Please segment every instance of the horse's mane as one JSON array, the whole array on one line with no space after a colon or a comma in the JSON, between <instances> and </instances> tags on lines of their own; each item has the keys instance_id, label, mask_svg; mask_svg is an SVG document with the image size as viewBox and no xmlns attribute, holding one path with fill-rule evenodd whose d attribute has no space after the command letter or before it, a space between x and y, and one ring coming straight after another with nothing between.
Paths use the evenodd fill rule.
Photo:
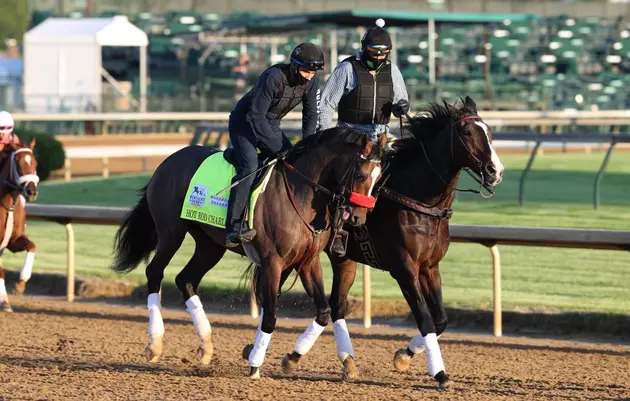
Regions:
<instances>
[{"instance_id":1,"label":"horse's mane","mask_svg":"<svg viewBox=\"0 0 630 401\"><path fill-rule=\"evenodd\" d=\"M358 130L346 127L333 127L313 134L304 138L295 144L289 152L287 156L287 160L294 160L299 156L308 152L318 147L322 144L327 142L336 143L354 144L363 147L368 143L369 139L367 135Z\"/></svg>"},{"instance_id":2,"label":"horse's mane","mask_svg":"<svg viewBox=\"0 0 630 401\"><path fill-rule=\"evenodd\" d=\"M423 140L429 138L436 136L442 132L447 124L452 124L465 116L478 113L477 111L467 106L464 100L460 98L460 101L451 106L446 103L443 105L431 102L414 116L409 117L408 122L405 127L402 127L402 138L394 142L393 146L395 155L403 155L409 152L415 154L419 150Z\"/></svg>"}]
</instances>

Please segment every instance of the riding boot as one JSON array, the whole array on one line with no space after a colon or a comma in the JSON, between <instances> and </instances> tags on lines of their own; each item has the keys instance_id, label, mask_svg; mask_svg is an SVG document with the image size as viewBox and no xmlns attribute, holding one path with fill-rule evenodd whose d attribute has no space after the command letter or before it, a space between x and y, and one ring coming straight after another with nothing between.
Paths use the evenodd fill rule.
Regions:
<instances>
[{"instance_id":1,"label":"riding boot","mask_svg":"<svg viewBox=\"0 0 630 401\"><path fill-rule=\"evenodd\" d=\"M252 180L245 179L239 184L232 188L230 194L226 219L226 246L230 248L238 246L241 243L250 243L256 234L256 230L246 228L243 231L243 217L246 205L248 201L250 189ZM239 180L235 176L234 181Z\"/></svg>"}]
</instances>

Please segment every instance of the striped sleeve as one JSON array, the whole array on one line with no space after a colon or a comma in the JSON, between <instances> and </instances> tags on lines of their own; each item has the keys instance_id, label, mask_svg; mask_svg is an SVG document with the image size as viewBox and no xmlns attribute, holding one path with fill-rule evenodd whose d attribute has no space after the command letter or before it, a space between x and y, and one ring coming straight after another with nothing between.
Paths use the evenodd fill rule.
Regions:
<instances>
[{"instance_id":1,"label":"striped sleeve","mask_svg":"<svg viewBox=\"0 0 630 401\"><path fill-rule=\"evenodd\" d=\"M408 101L408 95L405 83L401 73L399 69L396 65L392 63L391 66L391 70L393 85L393 92L394 90L393 99L393 104L397 104L399 100L404 100Z\"/></svg>"},{"instance_id":2,"label":"striped sleeve","mask_svg":"<svg viewBox=\"0 0 630 401\"><path fill-rule=\"evenodd\" d=\"M344 93L352 90L353 84L353 70L351 64L347 62L341 62L335 69L326 82L322 92L321 99L319 119L320 130L324 130L333 127L333 115Z\"/></svg>"}]
</instances>

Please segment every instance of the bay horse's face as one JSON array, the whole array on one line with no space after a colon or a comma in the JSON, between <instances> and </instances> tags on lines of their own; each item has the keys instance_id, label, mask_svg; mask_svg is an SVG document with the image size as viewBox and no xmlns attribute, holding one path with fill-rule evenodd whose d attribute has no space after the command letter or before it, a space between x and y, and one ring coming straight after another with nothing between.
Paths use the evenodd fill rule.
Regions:
<instances>
[{"instance_id":1,"label":"bay horse's face","mask_svg":"<svg viewBox=\"0 0 630 401\"><path fill-rule=\"evenodd\" d=\"M353 225L361 225L366 223L368 210L374 207L376 200L372 195L373 190L382 173L382 162L384 158L387 138L386 134L382 134L379 138L378 142L368 141L367 143L358 155L352 155L344 156L346 167L349 160L351 164L347 169L335 169L338 171L345 170L337 179L342 186L347 189L346 196L346 210L342 218Z\"/></svg>"},{"instance_id":2,"label":"bay horse's face","mask_svg":"<svg viewBox=\"0 0 630 401\"><path fill-rule=\"evenodd\" d=\"M24 196L31 202L36 200L38 195L38 186L39 178L37 174L37 161L32 152L36 142L34 138L28 145L24 143L13 145L13 150L11 153L11 162L10 176L9 180L16 186L20 193Z\"/></svg>"},{"instance_id":3,"label":"bay horse's face","mask_svg":"<svg viewBox=\"0 0 630 401\"><path fill-rule=\"evenodd\" d=\"M453 135L460 139L459 140L453 139L454 145L453 156L456 162L464 167L467 167L482 177L484 186L492 192L502 180L504 167L500 160L491 143L492 139L492 132L489 126L476 114L476 106L474 102L470 97L466 97L465 104L468 109L474 110L475 114L465 116L455 123Z\"/></svg>"}]
</instances>

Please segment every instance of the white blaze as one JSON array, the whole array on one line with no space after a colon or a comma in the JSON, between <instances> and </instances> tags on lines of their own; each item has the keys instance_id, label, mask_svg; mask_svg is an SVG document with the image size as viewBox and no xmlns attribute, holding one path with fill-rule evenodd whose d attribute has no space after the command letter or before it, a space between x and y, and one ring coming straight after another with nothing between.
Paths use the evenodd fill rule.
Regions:
<instances>
[{"instance_id":1,"label":"white blaze","mask_svg":"<svg viewBox=\"0 0 630 401\"><path fill-rule=\"evenodd\" d=\"M482 128L486 136L491 152L491 162L497 172L496 178L492 185L498 185L502 179L502 175L504 171L504 167L493 147L490 140L488 133L489 133L489 128L484 122L478 121L473 122L478 126Z\"/></svg>"},{"instance_id":2,"label":"white blaze","mask_svg":"<svg viewBox=\"0 0 630 401\"><path fill-rule=\"evenodd\" d=\"M371 173L371 176L372 180L370 189L368 193L369 196L373 195L372 194L373 189L381 172L381 168L380 166L376 166Z\"/></svg>"}]
</instances>

